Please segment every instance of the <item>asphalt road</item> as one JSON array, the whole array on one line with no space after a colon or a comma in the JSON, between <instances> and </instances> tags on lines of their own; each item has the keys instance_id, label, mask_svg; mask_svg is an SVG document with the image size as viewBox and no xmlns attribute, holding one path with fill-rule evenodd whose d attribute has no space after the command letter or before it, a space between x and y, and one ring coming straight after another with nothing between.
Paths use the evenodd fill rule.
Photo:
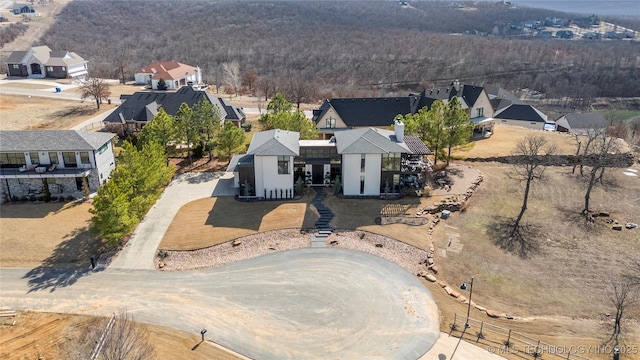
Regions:
<instances>
[{"instance_id":1,"label":"asphalt road","mask_svg":"<svg viewBox=\"0 0 640 360\"><path fill-rule=\"evenodd\" d=\"M164 325L197 334L206 327L208 339L248 357L260 359L417 359L429 350L439 335L438 312L430 294L414 276L395 264L365 253L335 248L306 248L275 253L210 270L171 273L145 270L115 270L76 272L30 272L18 269L2 269L0 273L1 298L0 306L18 310L30 310L101 315L107 315L125 308L139 321Z\"/></svg>"}]
</instances>

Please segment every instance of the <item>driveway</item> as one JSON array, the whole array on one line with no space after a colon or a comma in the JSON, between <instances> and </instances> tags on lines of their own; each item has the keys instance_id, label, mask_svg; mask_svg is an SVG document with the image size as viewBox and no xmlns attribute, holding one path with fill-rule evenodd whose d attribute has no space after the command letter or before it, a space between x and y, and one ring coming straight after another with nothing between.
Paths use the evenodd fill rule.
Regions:
<instances>
[{"instance_id":1,"label":"driveway","mask_svg":"<svg viewBox=\"0 0 640 360\"><path fill-rule=\"evenodd\" d=\"M233 182L233 173L219 172L206 172L200 173L192 172L177 176L165 190L162 196L146 215L134 232L124 248L108 267L115 269L142 269L151 270L155 269L154 260L156 250L173 219L182 206L194 200L214 196L233 196L236 190L232 188Z\"/></svg>"},{"instance_id":2,"label":"driveway","mask_svg":"<svg viewBox=\"0 0 640 360\"><path fill-rule=\"evenodd\" d=\"M189 272L161 272L145 270L117 270L110 268L100 272L75 273L51 272L44 276L35 276L21 269L3 269L0 273L1 295L0 306L17 310L29 310L102 315L109 315L124 307L139 321L167 326L196 334L203 328L208 329L206 338L248 357L259 359L417 359L430 349L438 337L439 329L437 308L428 290L412 275L394 263L362 252L331 248L306 248L270 254L214 269ZM63 278L74 276L74 282Z\"/></svg>"}]
</instances>

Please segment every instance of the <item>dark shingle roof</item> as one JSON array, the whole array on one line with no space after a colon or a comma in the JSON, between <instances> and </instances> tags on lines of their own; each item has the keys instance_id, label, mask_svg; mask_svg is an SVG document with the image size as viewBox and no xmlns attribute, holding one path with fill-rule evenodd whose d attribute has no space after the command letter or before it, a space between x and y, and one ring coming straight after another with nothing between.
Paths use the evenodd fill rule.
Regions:
<instances>
[{"instance_id":1,"label":"dark shingle roof","mask_svg":"<svg viewBox=\"0 0 640 360\"><path fill-rule=\"evenodd\" d=\"M13 51L9 56L6 61L6 63L11 64L16 64L21 62L24 57L27 53L27 51Z\"/></svg>"},{"instance_id":2,"label":"dark shingle roof","mask_svg":"<svg viewBox=\"0 0 640 360\"><path fill-rule=\"evenodd\" d=\"M430 108L433 102L436 100L450 101L453 97L458 97L466 108L472 107L476 102L478 98L484 89L483 87L470 85L459 85L459 90L454 86L442 88L438 88L426 90L426 89L420 94L420 98L415 109L413 109L414 112L425 107Z\"/></svg>"},{"instance_id":3,"label":"dark shingle roof","mask_svg":"<svg viewBox=\"0 0 640 360\"><path fill-rule=\"evenodd\" d=\"M541 112L534 107L530 105L524 104L513 104L499 111L493 116L495 119L499 119L520 120L534 122L546 122L546 116Z\"/></svg>"},{"instance_id":4,"label":"dark shingle roof","mask_svg":"<svg viewBox=\"0 0 640 360\"><path fill-rule=\"evenodd\" d=\"M153 110L157 111L161 106L168 115L176 116L181 104L184 103L191 107L204 98L221 110L221 116L226 118L228 114L225 108L217 98L208 94L204 91L197 91L188 86L184 86L176 92L137 92L131 95L121 95L123 103L103 121L105 122L118 123L122 123L122 120L149 121L153 119Z\"/></svg>"},{"instance_id":5,"label":"dark shingle roof","mask_svg":"<svg viewBox=\"0 0 640 360\"><path fill-rule=\"evenodd\" d=\"M496 86L486 86L485 88L488 94L491 103L493 107L496 111L500 110L512 104L526 104L526 102L520 99L508 91L500 87Z\"/></svg>"},{"instance_id":6,"label":"dark shingle roof","mask_svg":"<svg viewBox=\"0 0 640 360\"><path fill-rule=\"evenodd\" d=\"M0 131L0 152L7 152L44 151L91 151L96 150L113 138L116 134L103 132L93 132L77 130L21 130L17 131Z\"/></svg>"},{"instance_id":7,"label":"dark shingle roof","mask_svg":"<svg viewBox=\"0 0 640 360\"><path fill-rule=\"evenodd\" d=\"M329 108L328 103L332 106L348 127L358 127L369 126L384 127L391 126L396 116L400 114L403 115L411 113L410 97L389 97L387 98L339 98L328 100L321 106L322 113L326 112Z\"/></svg>"}]
</instances>

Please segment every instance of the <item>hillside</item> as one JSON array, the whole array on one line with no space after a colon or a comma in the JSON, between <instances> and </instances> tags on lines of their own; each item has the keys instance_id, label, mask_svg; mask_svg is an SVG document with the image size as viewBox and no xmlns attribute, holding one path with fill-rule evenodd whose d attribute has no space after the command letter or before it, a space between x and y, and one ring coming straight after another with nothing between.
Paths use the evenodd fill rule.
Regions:
<instances>
[{"instance_id":1,"label":"hillside","mask_svg":"<svg viewBox=\"0 0 640 360\"><path fill-rule=\"evenodd\" d=\"M622 96L640 96L640 89L637 85L640 45L637 41L601 41L521 40L503 37L459 35L469 29L489 30L496 27L503 28L508 23L563 15L553 11L528 9L513 9L487 3L459 8L452 7L446 2L410 2L410 6L400 6L396 1L362 2L271 2L199 1L177 2L161 0L152 2L94 1L72 1L57 17L56 22L39 42L53 48L70 49L90 59L92 75L115 77L115 63L124 63L130 77L137 68L156 60L175 60L203 67L206 82L219 85L224 83L223 63L238 61L242 73L253 71L258 74L261 92L272 92L274 87L291 92L303 92L308 101L334 96L371 96L397 91L417 90L424 86L441 86L455 77L466 83L499 85L508 89L532 88L551 97L567 96L584 98ZM635 26L628 21L625 26Z\"/></svg>"}]
</instances>

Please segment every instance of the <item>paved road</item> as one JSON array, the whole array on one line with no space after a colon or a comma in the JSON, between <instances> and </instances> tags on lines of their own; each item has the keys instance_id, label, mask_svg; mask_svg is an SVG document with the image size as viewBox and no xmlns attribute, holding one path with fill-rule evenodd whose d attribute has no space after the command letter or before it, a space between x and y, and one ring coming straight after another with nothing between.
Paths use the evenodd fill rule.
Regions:
<instances>
[{"instance_id":1,"label":"paved road","mask_svg":"<svg viewBox=\"0 0 640 360\"><path fill-rule=\"evenodd\" d=\"M233 173L214 173L206 172L204 173L187 173L179 176L167 187L162 196L147 214L143 220L138 226L124 249L119 254L109 267L116 269L142 269L151 270L155 269L153 261L156 250L173 219L182 206L194 200L214 196L233 196L236 191L232 188L233 182Z\"/></svg>"},{"instance_id":2,"label":"paved road","mask_svg":"<svg viewBox=\"0 0 640 360\"><path fill-rule=\"evenodd\" d=\"M414 276L395 264L371 255L350 250L306 248L275 253L214 269L191 272L160 272L144 270L109 270L71 274L62 272L32 273L16 269L2 269L0 276L2 294L0 306L20 310L26 309L56 312L107 315L124 307L138 320L172 327L197 334L202 327L208 330L207 337L223 346L250 357L261 359L417 359L428 350L439 335L438 312L430 294Z\"/></svg>"}]
</instances>

